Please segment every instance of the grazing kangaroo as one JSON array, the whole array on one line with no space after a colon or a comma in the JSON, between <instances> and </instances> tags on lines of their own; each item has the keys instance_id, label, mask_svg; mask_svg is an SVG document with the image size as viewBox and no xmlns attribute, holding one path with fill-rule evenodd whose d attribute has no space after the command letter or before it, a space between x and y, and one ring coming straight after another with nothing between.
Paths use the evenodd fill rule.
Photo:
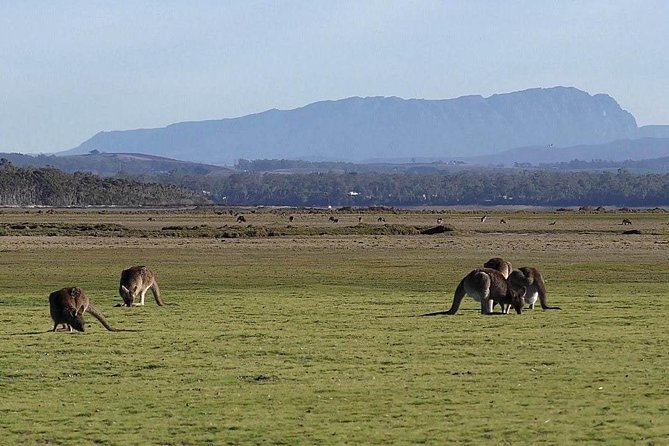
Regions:
<instances>
[{"instance_id":1,"label":"grazing kangaroo","mask_svg":"<svg viewBox=\"0 0 669 446\"><path fill-rule=\"evenodd\" d=\"M151 289L157 304L163 307L165 304L161 297L159 288L155 276L151 270L144 266L134 266L122 271L119 290L120 295L123 299L124 305L129 307L139 305L143 306L145 298L146 292ZM139 294L142 301L137 305L134 301Z\"/></svg>"},{"instance_id":2,"label":"grazing kangaroo","mask_svg":"<svg viewBox=\"0 0 669 446\"><path fill-rule=\"evenodd\" d=\"M110 326L104 317L93 305L82 289L78 287L68 287L52 292L49 297L50 309L51 317L54 323L54 327L52 331L56 331L58 324L64 324L72 333L72 329L83 332L85 327L85 323L83 317L83 312L88 312L101 322L101 323L108 331L121 331Z\"/></svg>"},{"instance_id":3,"label":"grazing kangaroo","mask_svg":"<svg viewBox=\"0 0 669 446\"><path fill-rule=\"evenodd\" d=\"M527 267L523 267L512 272L507 280L515 287L525 287L526 291L524 298L530 309L533 309L538 297L543 310L552 309L560 310L560 307L552 307L547 304L546 290L543 278L541 274L536 268Z\"/></svg>"},{"instance_id":4,"label":"grazing kangaroo","mask_svg":"<svg viewBox=\"0 0 669 446\"><path fill-rule=\"evenodd\" d=\"M507 279L513 270L512 264L510 262L498 257L491 259L484 263L484 268L489 268L494 269L498 271ZM510 305L504 305L499 302L494 301L492 306L494 310L495 305L500 304L501 309L504 314L508 314L510 309Z\"/></svg>"},{"instance_id":5,"label":"grazing kangaroo","mask_svg":"<svg viewBox=\"0 0 669 446\"><path fill-rule=\"evenodd\" d=\"M455 291L452 305L449 310L440 312L425 314L427 316L445 314L452 315L456 313L463 298L468 295L476 301L481 303L481 314L492 314L492 310L493 302L499 302L502 306L507 305L513 306L517 313L521 315L524 304L523 296L527 293L525 287L517 287L513 286L504 278L503 274L494 269L486 268L477 268L472 271L462 279Z\"/></svg>"}]
</instances>

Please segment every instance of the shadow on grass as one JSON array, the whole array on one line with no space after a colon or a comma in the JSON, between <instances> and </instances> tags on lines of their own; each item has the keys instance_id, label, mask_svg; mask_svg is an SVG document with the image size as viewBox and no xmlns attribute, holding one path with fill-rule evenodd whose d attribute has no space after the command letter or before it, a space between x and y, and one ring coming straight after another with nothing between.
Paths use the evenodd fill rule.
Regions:
<instances>
[{"instance_id":1,"label":"shadow on grass","mask_svg":"<svg viewBox=\"0 0 669 446\"><path fill-rule=\"evenodd\" d=\"M415 317L426 317L430 316L449 315L455 315L455 313L452 314L447 311L438 311L440 312L435 312L418 315L414 316ZM491 313L485 314L485 316L494 316L507 315L506 313L498 312L495 312ZM480 313L480 310L476 309L464 309L462 310L458 310L458 312L462 311L464 312L468 311Z\"/></svg>"},{"instance_id":2,"label":"shadow on grass","mask_svg":"<svg viewBox=\"0 0 669 446\"><path fill-rule=\"evenodd\" d=\"M12 333L8 335L10 336L31 336L43 334L48 333L52 333L52 330L47 330L45 331L34 332L18 333Z\"/></svg>"},{"instance_id":3,"label":"shadow on grass","mask_svg":"<svg viewBox=\"0 0 669 446\"><path fill-rule=\"evenodd\" d=\"M70 332L67 330L59 329L55 332L51 330L20 333L12 333L8 336L32 336L44 334L49 333L81 333L76 331ZM141 332L141 330L131 329L116 329L115 332Z\"/></svg>"}]
</instances>

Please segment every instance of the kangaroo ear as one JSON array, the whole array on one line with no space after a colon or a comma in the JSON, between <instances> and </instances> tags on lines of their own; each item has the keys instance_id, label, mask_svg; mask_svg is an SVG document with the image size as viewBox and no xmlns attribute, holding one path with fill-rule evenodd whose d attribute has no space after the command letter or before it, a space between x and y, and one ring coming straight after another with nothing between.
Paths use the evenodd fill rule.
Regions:
<instances>
[{"instance_id":1,"label":"kangaroo ear","mask_svg":"<svg viewBox=\"0 0 669 446\"><path fill-rule=\"evenodd\" d=\"M129 293L129 292L128 288L123 285L121 285L121 289L122 289L124 293Z\"/></svg>"}]
</instances>

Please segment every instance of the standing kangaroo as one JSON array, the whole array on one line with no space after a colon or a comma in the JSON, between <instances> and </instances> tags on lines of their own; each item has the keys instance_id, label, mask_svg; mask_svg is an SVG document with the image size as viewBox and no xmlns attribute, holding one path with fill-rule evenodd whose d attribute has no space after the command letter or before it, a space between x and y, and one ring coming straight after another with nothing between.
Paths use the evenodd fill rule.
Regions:
<instances>
[{"instance_id":1,"label":"standing kangaroo","mask_svg":"<svg viewBox=\"0 0 669 446\"><path fill-rule=\"evenodd\" d=\"M163 307L165 304L161 297L159 288L155 276L151 270L144 266L134 266L122 271L119 290L119 294L123 298L124 304L129 307L139 305L143 306L147 290L151 289L157 304ZM134 303L135 298L140 294L141 300L139 304Z\"/></svg>"},{"instance_id":2,"label":"standing kangaroo","mask_svg":"<svg viewBox=\"0 0 669 446\"><path fill-rule=\"evenodd\" d=\"M101 323L108 331L121 331L110 326L104 317L93 305L82 289L78 287L68 287L52 292L49 297L50 309L51 317L54 323L53 331L56 331L58 324L62 324L69 328L70 333L73 329L83 332L85 325L83 317L83 312L88 312L101 322Z\"/></svg>"}]
</instances>

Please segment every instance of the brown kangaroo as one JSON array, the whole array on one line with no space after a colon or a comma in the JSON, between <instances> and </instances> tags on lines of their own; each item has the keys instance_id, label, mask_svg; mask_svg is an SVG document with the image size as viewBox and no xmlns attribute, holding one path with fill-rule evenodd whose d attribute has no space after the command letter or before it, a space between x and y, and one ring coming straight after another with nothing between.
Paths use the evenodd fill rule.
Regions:
<instances>
[{"instance_id":1,"label":"brown kangaroo","mask_svg":"<svg viewBox=\"0 0 669 446\"><path fill-rule=\"evenodd\" d=\"M543 278L541 274L536 268L527 267L523 267L513 271L509 277L509 282L513 284L514 287L525 287L527 291L526 292L524 298L530 309L533 309L538 297L543 310L553 309L560 310L560 307L552 307L547 304L546 290Z\"/></svg>"},{"instance_id":2,"label":"brown kangaroo","mask_svg":"<svg viewBox=\"0 0 669 446\"><path fill-rule=\"evenodd\" d=\"M477 268L472 271L461 280L455 292L452 305L449 310L440 312L425 314L427 316L445 314L452 315L456 313L463 298L468 295L476 301L481 303L481 314L492 314L493 302L498 302L504 309L504 305L509 305L513 307L519 315L521 314L524 303L523 297L526 291L525 287L515 287L504 278L503 274L494 269L486 268Z\"/></svg>"},{"instance_id":3,"label":"brown kangaroo","mask_svg":"<svg viewBox=\"0 0 669 446\"><path fill-rule=\"evenodd\" d=\"M494 269L500 272L507 280L513 269L512 265L510 262L499 257L492 258L483 264L484 267ZM501 309L503 314L508 314L510 309L510 305L504 305L498 302L493 302L493 310L496 304L500 304Z\"/></svg>"},{"instance_id":4,"label":"brown kangaroo","mask_svg":"<svg viewBox=\"0 0 669 446\"><path fill-rule=\"evenodd\" d=\"M491 258L491 259L484 263L483 267L486 268L494 269L498 271L507 279L511 273L513 269L511 263L499 257Z\"/></svg>"},{"instance_id":5,"label":"brown kangaroo","mask_svg":"<svg viewBox=\"0 0 669 446\"><path fill-rule=\"evenodd\" d=\"M134 266L122 271L119 290L119 294L123 299L125 306L131 306L144 305L145 295L148 289L151 289L157 304L164 307L165 303L161 297L159 288L153 272L145 266ZM139 294L142 301L137 305L134 301Z\"/></svg>"},{"instance_id":6,"label":"brown kangaroo","mask_svg":"<svg viewBox=\"0 0 669 446\"><path fill-rule=\"evenodd\" d=\"M83 289L76 287L68 287L52 292L49 297L50 309L51 317L54 323L53 331L56 331L58 324L62 324L69 328L70 333L73 329L84 332L85 324L82 313L87 312L94 316L108 331L122 331L111 327L102 314L95 308L86 295Z\"/></svg>"}]
</instances>

